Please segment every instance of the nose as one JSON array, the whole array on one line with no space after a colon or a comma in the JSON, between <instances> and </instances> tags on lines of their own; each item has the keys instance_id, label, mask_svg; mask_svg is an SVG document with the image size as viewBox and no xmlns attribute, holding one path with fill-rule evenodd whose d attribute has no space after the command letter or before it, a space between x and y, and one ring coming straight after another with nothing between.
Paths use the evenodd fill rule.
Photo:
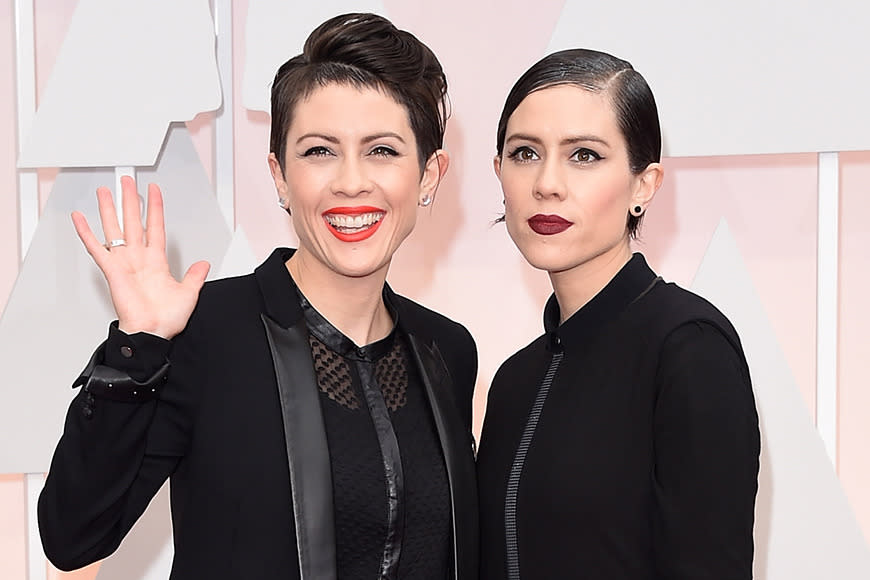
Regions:
<instances>
[{"instance_id":1,"label":"nose","mask_svg":"<svg viewBox=\"0 0 870 580\"><path fill-rule=\"evenodd\" d=\"M342 158L337 167L336 173L332 182L332 192L337 195L343 195L349 197L354 197L371 191L372 187L372 183L361 160L353 156L347 156Z\"/></svg>"},{"instance_id":2,"label":"nose","mask_svg":"<svg viewBox=\"0 0 870 580\"><path fill-rule=\"evenodd\" d=\"M540 165L534 184L534 193L535 198L540 200L551 198L564 199L565 191L565 185L563 177L562 170L557 158L552 156Z\"/></svg>"}]
</instances>

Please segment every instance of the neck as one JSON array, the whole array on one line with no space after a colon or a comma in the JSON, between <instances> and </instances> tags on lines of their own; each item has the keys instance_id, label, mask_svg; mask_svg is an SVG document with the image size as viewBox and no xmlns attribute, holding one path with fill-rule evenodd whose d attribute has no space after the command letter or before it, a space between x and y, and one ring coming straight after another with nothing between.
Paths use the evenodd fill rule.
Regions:
<instances>
[{"instance_id":1,"label":"neck","mask_svg":"<svg viewBox=\"0 0 870 580\"><path fill-rule=\"evenodd\" d=\"M560 323L564 322L592 299L609 283L631 258L632 254L627 237L624 242L568 270L548 273L560 308Z\"/></svg>"},{"instance_id":2,"label":"neck","mask_svg":"<svg viewBox=\"0 0 870 580\"><path fill-rule=\"evenodd\" d=\"M290 275L303 294L317 311L346 336L359 346L363 346L386 337L392 330L393 322L383 301L382 294L388 267L363 277L351 277L342 275L326 267L320 262L300 249L286 263Z\"/></svg>"}]
</instances>

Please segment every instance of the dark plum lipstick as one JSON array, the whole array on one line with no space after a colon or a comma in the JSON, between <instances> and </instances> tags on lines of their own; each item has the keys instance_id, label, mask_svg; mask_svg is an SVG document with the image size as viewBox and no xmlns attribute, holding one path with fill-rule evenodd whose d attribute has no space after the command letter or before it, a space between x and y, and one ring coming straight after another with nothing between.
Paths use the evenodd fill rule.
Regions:
<instances>
[{"instance_id":1,"label":"dark plum lipstick","mask_svg":"<svg viewBox=\"0 0 870 580\"><path fill-rule=\"evenodd\" d=\"M529 227L538 234L543 235L552 235L560 233L569 228L574 223L556 215L537 214L528 219Z\"/></svg>"}]
</instances>

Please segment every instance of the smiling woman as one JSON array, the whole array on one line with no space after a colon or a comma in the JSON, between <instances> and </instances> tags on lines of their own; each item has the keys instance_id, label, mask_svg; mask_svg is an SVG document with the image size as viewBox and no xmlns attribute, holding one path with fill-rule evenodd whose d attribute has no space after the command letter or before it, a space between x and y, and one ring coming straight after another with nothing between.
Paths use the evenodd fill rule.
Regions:
<instances>
[{"instance_id":1,"label":"smiling woman","mask_svg":"<svg viewBox=\"0 0 870 580\"><path fill-rule=\"evenodd\" d=\"M394 293L384 282L394 253L415 226L417 207L430 205L449 163L442 146L445 117L446 79L436 58L426 46L379 15L347 14L326 21L309 36L302 53L281 65L273 84L270 166L281 206L289 212L300 241L299 249L278 248L253 274L203 284L209 265L194 263L181 283L171 277L166 261L160 190L149 186L147 225L142 229L135 182L123 178L123 231L107 189L98 190L104 239L124 241L106 247L96 238L81 213L72 215L77 233L106 277L118 317L76 384L83 387L72 402L39 504L40 531L47 556L61 569L76 568L112 554L167 477L171 479L174 546L173 578L447 578L477 578L477 505L471 430L471 401L477 367L476 345L464 327Z\"/></svg>"},{"instance_id":2,"label":"smiling woman","mask_svg":"<svg viewBox=\"0 0 870 580\"><path fill-rule=\"evenodd\" d=\"M294 116L287 129L285 156L280 161L274 151L268 160L279 195L290 212L299 238L299 251L287 264L304 293L306 286L341 286L343 276L353 276L355 284L361 284L359 278L374 275L374 284L381 286L392 256L415 226L417 207L434 198L439 183L448 166L448 155L441 149L421 153L405 107L386 88L356 86L348 82L333 81L324 87L317 86L296 103ZM422 157L427 159L421 168L418 160Z\"/></svg>"}]
</instances>

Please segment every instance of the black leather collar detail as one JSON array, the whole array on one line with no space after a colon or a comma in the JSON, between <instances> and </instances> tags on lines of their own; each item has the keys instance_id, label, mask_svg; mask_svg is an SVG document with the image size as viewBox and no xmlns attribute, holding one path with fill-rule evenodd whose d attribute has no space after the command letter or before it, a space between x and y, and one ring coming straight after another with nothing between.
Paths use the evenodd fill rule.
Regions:
<instances>
[{"instance_id":1,"label":"black leather collar detail","mask_svg":"<svg viewBox=\"0 0 870 580\"><path fill-rule=\"evenodd\" d=\"M310 334L335 352L343 356L357 361L374 362L388 353L393 347L396 331L395 325L386 337L375 342L360 346L355 343L332 324L318 311L313 306L297 287L297 293L302 311ZM393 320L397 320L398 314L387 300L387 307Z\"/></svg>"},{"instance_id":2,"label":"black leather collar detail","mask_svg":"<svg viewBox=\"0 0 870 580\"><path fill-rule=\"evenodd\" d=\"M301 580L333 580L337 579L333 507L333 493L330 458L306 328L303 322L287 328L265 315L261 315L272 355L280 399L292 493L300 576ZM291 301L296 304L296 295L290 292Z\"/></svg>"},{"instance_id":3,"label":"black leather collar detail","mask_svg":"<svg viewBox=\"0 0 870 580\"><path fill-rule=\"evenodd\" d=\"M356 362L367 405L375 428L383 461L385 478L388 494L388 527L381 564L379 580L396 580L402 545L404 526L404 489L403 472L399 444L382 393L378 390L374 363Z\"/></svg>"},{"instance_id":4,"label":"black leather collar detail","mask_svg":"<svg viewBox=\"0 0 870 580\"><path fill-rule=\"evenodd\" d=\"M459 408L454 399L450 378L443 358L436 344L426 345L412 334L407 334L411 356L418 368L433 415L441 444L449 481L452 509L452 517L454 579L473 579L478 577L478 515L474 458L470 441L465 437L470 437L461 419Z\"/></svg>"}]
</instances>

